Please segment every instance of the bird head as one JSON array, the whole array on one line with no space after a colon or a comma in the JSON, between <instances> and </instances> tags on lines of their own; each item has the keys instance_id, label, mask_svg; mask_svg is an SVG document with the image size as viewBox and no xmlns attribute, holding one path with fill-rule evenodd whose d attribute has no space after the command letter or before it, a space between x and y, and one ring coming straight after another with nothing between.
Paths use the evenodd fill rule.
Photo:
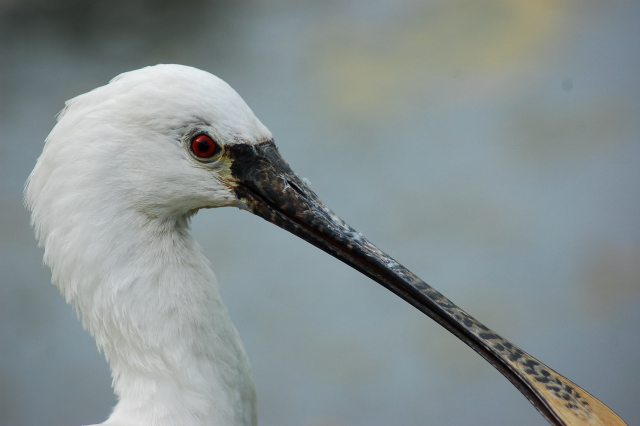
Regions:
<instances>
[{"instance_id":1,"label":"bird head","mask_svg":"<svg viewBox=\"0 0 640 426\"><path fill-rule=\"evenodd\" d=\"M293 171L280 155L270 133L236 92L222 80L204 71L180 65L158 65L122 74L108 84L68 101L49 137L27 185L26 196L38 233L45 235L49 219L63 217L67 223L86 221L86 211L94 212L95 220L113 220L126 217L122 212L137 212L136 220L174 222L202 208L233 206L252 212L335 255L336 243L343 248L360 242L361 236L332 213Z\"/></svg>"},{"instance_id":2,"label":"bird head","mask_svg":"<svg viewBox=\"0 0 640 426\"><path fill-rule=\"evenodd\" d=\"M71 193L81 202L99 201L104 204L108 201L123 208L132 208L150 218L172 219L201 208L239 205L234 190L235 182L230 173L230 148L235 145L253 146L271 139L271 134L234 90L222 80L208 73L190 67L175 65L159 65L121 74L106 85L70 100L59 115L57 124L47 139L43 153L29 181L27 199L35 204L49 193L59 198Z\"/></svg>"}]
</instances>

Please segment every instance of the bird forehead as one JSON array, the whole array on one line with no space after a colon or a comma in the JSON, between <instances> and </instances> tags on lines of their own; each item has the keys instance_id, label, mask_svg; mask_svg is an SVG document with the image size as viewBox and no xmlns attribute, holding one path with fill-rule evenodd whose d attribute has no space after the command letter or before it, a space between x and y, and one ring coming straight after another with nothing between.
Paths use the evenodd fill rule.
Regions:
<instances>
[{"instance_id":1,"label":"bird forehead","mask_svg":"<svg viewBox=\"0 0 640 426\"><path fill-rule=\"evenodd\" d=\"M255 142L272 138L270 132L255 116L243 99L225 82L212 74L190 67L175 65L159 65L121 74L106 85L71 100L59 119L69 116L85 115L94 117L115 126L119 124L128 128L142 128L172 135L178 132L190 132L197 127L206 127L229 143L240 140L246 142Z\"/></svg>"}]
</instances>

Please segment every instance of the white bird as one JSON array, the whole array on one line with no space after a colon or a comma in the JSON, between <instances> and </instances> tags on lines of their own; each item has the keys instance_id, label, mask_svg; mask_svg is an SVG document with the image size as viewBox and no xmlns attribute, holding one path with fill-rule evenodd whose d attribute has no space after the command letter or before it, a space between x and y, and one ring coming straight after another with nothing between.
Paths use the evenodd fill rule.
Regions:
<instances>
[{"instance_id":1,"label":"white bird","mask_svg":"<svg viewBox=\"0 0 640 426\"><path fill-rule=\"evenodd\" d=\"M310 242L385 286L439 323L475 350L510 380L552 424L625 424L608 406L484 326L362 237L330 211L280 157L269 130L259 121L237 93L223 81L206 72L180 65L160 65L122 74L108 84L68 101L44 146L43 152L26 184L25 198L40 245L45 249L44 260L52 269L52 281L75 309L110 364L117 403L105 425L256 425L256 395L250 365L239 337L222 302L214 274L189 231L189 219L201 208L232 206L252 212Z\"/></svg>"}]
</instances>

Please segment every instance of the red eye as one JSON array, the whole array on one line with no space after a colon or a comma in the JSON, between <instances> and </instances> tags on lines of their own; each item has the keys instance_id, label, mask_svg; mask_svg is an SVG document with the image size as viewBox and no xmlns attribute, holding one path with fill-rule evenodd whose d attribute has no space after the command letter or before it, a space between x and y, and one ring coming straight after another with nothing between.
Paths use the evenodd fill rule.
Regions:
<instances>
[{"instance_id":1,"label":"red eye","mask_svg":"<svg viewBox=\"0 0 640 426\"><path fill-rule=\"evenodd\" d=\"M219 145L210 137L204 134L203 134L197 136L192 140L191 145L191 150L196 156L200 158L207 159L212 157L220 151Z\"/></svg>"}]
</instances>

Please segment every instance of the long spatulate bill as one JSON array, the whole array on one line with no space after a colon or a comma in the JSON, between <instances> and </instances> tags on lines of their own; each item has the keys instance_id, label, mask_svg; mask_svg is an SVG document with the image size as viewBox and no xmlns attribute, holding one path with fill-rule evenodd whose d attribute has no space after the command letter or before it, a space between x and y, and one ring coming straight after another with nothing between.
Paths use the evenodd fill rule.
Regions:
<instances>
[{"instance_id":1,"label":"long spatulate bill","mask_svg":"<svg viewBox=\"0 0 640 426\"><path fill-rule=\"evenodd\" d=\"M226 147L224 154L229 162L234 189L241 207L294 234L344 262L385 287L433 319L472 348L506 377L534 406L553 425L626 425L624 421L603 403L584 390L488 328L458 307L448 299L368 241L334 214L295 174L279 154L272 140L255 145L239 144Z\"/></svg>"}]
</instances>

